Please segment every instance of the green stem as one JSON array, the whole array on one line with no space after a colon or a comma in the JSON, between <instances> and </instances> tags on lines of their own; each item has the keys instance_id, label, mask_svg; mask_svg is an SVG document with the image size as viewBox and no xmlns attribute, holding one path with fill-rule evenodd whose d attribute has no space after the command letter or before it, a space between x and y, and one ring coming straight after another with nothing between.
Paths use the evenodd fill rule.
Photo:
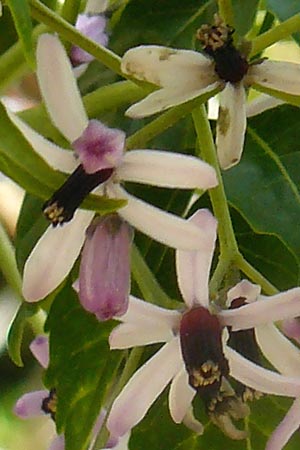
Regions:
<instances>
[{"instance_id":1,"label":"green stem","mask_svg":"<svg viewBox=\"0 0 300 450\"><path fill-rule=\"evenodd\" d=\"M231 0L218 0L219 16L223 19L225 23L234 27L234 14L232 6Z\"/></svg>"},{"instance_id":2,"label":"green stem","mask_svg":"<svg viewBox=\"0 0 300 450\"><path fill-rule=\"evenodd\" d=\"M121 58L111 51L97 44L77 31L75 27L70 24L44 5L38 0L30 0L29 4L31 9L31 13L33 18L42 22L61 35L63 39L71 42L71 43L80 47L92 55L117 74L122 75L120 67Z\"/></svg>"},{"instance_id":3,"label":"green stem","mask_svg":"<svg viewBox=\"0 0 300 450\"><path fill-rule=\"evenodd\" d=\"M235 261L236 264L243 273L252 281L257 284L261 286L263 291L268 295L274 295L278 293L279 292L277 288L273 285L257 270L248 262L245 259L240 253L236 258Z\"/></svg>"},{"instance_id":4,"label":"green stem","mask_svg":"<svg viewBox=\"0 0 300 450\"><path fill-rule=\"evenodd\" d=\"M204 105L202 105L193 111L193 119L198 138L199 146L203 159L215 168L219 184L214 188L209 190L209 193L214 213L214 214L218 220L218 231L221 255L231 261L239 252L232 224L228 205L223 182L212 134Z\"/></svg>"},{"instance_id":5,"label":"green stem","mask_svg":"<svg viewBox=\"0 0 300 450\"><path fill-rule=\"evenodd\" d=\"M20 297L22 297L21 286L22 284L20 275L17 266L15 256L14 248L9 238L3 225L0 222L0 268L6 280L9 285L16 293Z\"/></svg>"},{"instance_id":6,"label":"green stem","mask_svg":"<svg viewBox=\"0 0 300 450\"><path fill-rule=\"evenodd\" d=\"M250 56L254 56L259 53L266 48L282 39L289 37L292 34L300 31L300 12L292 17L281 23L275 27L260 35L255 38L252 42L252 47L251 51Z\"/></svg>"}]
</instances>

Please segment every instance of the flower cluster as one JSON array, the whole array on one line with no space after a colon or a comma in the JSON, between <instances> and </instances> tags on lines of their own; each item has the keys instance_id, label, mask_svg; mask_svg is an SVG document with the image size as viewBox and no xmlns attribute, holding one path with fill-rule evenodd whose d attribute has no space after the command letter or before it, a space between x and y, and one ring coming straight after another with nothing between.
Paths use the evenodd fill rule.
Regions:
<instances>
[{"instance_id":1,"label":"flower cluster","mask_svg":"<svg viewBox=\"0 0 300 450\"><path fill-rule=\"evenodd\" d=\"M291 397L294 403L267 443L267 450L281 450L300 424L300 349L287 338L299 340L300 288L293 288L270 296L262 295L260 286L242 278L237 269L236 278L223 275L218 292L212 299L209 283L217 241L218 221L208 209L199 209L186 219L148 204L125 190L123 184L130 182L171 189L202 190L218 189L221 180L218 169L197 157L163 150L142 148L126 151L126 136L124 131L110 127L98 119L88 117L77 85L72 66L90 62L93 57L77 47L71 47L70 58L56 35L44 34L39 37L37 47L37 75L40 91L51 121L66 140L68 148L61 148L37 132L12 112L7 111L9 118L37 153L50 167L63 173L65 180L44 204L43 212L50 224L33 248L25 264L23 276L23 296L29 302L39 301L58 288L72 270L79 276L73 285L83 309L95 315L99 321L114 319L120 322L109 335L110 350L162 344L161 348L138 368L114 399L108 413L99 407L99 418L94 428L93 437L105 423L110 435L107 448L127 448L131 430L144 418L153 403L169 384L169 409L173 422L182 423L200 435L205 429L193 409L194 398L199 396L210 420L232 439L245 439L248 431L238 428L235 422L248 416L250 412L249 403L266 394ZM126 114L133 119L143 118L207 94L212 97L219 92L219 106L216 133L216 148L221 168L227 169L240 162L246 129L246 109L247 89L252 86L280 97L280 92L300 96L300 65L264 60L251 61L234 42L233 29L216 16L213 26L203 25L196 33L202 52L151 45L129 49L122 58L121 67L124 75L154 84L158 89L128 109ZM135 229L176 251L176 275L183 302L178 309L167 309L130 295L130 273L131 249ZM24 418L41 413L49 414L55 422L57 392L53 389L26 394L18 400L15 409L17 415ZM79 16L76 27L104 47L108 43L104 16ZM38 336L31 345L31 350L43 367L47 368L49 360L48 339ZM84 201L91 192L95 196L106 215L85 209ZM56 437L50 449L64 449L64 436ZM270 98L262 106L261 101L249 108L248 115L269 105ZM283 334L274 322L283 320ZM264 368L266 359L275 370ZM78 272L74 263L80 258Z\"/></svg>"}]
</instances>

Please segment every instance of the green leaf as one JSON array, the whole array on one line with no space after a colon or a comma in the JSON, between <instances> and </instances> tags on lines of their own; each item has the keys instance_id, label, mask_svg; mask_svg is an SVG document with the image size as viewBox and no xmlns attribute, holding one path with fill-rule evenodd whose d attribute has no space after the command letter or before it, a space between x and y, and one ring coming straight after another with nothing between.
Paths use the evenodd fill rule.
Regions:
<instances>
[{"instance_id":1,"label":"green leaf","mask_svg":"<svg viewBox=\"0 0 300 450\"><path fill-rule=\"evenodd\" d=\"M36 314L38 310L38 306L34 304L26 303L22 303L19 308L15 317L11 325L8 333L7 342L8 353L13 362L18 366L22 368L23 364L21 354L21 350L24 332L27 321L31 318Z\"/></svg>"},{"instance_id":2,"label":"green leaf","mask_svg":"<svg viewBox=\"0 0 300 450\"><path fill-rule=\"evenodd\" d=\"M232 205L243 217L255 232L276 236L285 246L294 257L299 265L300 251L300 234L296 225L300 223L300 196L297 172L294 168L300 165L300 155L294 144L300 140L299 129L300 109L289 106L282 106L257 117L250 121L245 147L241 162L235 167L224 173L227 194ZM297 276L299 267L296 266L294 271Z\"/></svg>"},{"instance_id":3,"label":"green leaf","mask_svg":"<svg viewBox=\"0 0 300 450\"><path fill-rule=\"evenodd\" d=\"M127 4L119 21L114 29L110 44L117 53L122 54L129 48L135 46L143 44L158 44L181 48L193 48L195 43L195 37L197 29L204 23L210 23L217 9L215 0L187 0L183 2L180 0L160 0L159 5L155 5L147 0L132 0Z\"/></svg>"},{"instance_id":4,"label":"green leaf","mask_svg":"<svg viewBox=\"0 0 300 450\"><path fill-rule=\"evenodd\" d=\"M32 41L32 25L29 6L27 0L7 0L6 3L9 7L11 11L19 38L23 45L24 53L29 64L33 69L35 65L35 59Z\"/></svg>"},{"instance_id":5,"label":"green leaf","mask_svg":"<svg viewBox=\"0 0 300 450\"><path fill-rule=\"evenodd\" d=\"M241 36L243 36L249 31L252 26L257 10L259 0L247 0L247 3L243 0L233 0L232 5L234 13L234 24L236 32Z\"/></svg>"},{"instance_id":6,"label":"green leaf","mask_svg":"<svg viewBox=\"0 0 300 450\"><path fill-rule=\"evenodd\" d=\"M110 352L108 344L108 336L115 323L112 321L100 323L93 315L84 311L78 300L77 295L70 285L66 285L63 290L59 292L51 308L47 323L47 328L50 333L50 365L46 374L46 383L49 388L56 387L58 399L56 421L58 432L65 432L66 442L66 450L85 450L88 446L92 427L100 411L101 406L111 387L118 366L122 357L119 351Z\"/></svg>"},{"instance_id":7,"label":"green leaf","mask_svg":"<svg viewBox=\"0 0 300 450\"><path fill-rule=\"evenodd\" d=\"M296 0L266 0L266 8L273 12L279 19L281 21L283 21L296 14L300 12L300 5L298 1ZM300 42L300 33L297 33L293 35L298 43Z\"/></svg>"}]
</instances>

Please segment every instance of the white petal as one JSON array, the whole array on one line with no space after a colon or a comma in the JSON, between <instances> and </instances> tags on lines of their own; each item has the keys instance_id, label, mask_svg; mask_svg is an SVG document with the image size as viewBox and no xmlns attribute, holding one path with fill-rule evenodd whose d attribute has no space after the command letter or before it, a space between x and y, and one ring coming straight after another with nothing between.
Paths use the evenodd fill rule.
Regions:
<instances>
[{"instance_id":1,"label":"white petal","mask_svg":"<svg viewBox=\"0 0 300 450\"><path fill-rule=\"evenodd\" d=\"M175 88L182 88L191 90L200 89L217 80L212 61L200 53L189 50L181 50L160 46L148 45L150 46L141 46L131 49L124 54L121 64L121 70L128 75L132 76L140 80L145 80L162 87Z\"/></svg>"},{"instance_id":2,"label":"white petal","mask_svg":"<svg viewBox=\"0 0 300 450\"><path fill-rule=\"evenodd\" d=\"M250 65L246 79L246 83L255 84L268 88L294 95L300 95L300 64L293 63L289 62L275 61L264 60L261 64Z\"/></svg>"},{"instance_id":3,"label":"white petal","mask_svg":"<svg viewBox=\"0 0 300 450\"><path fill-rule=\"evenodd\" d=\"M64 435L57 435L52 441L48 450L65 450L65 440Z\"/></svg>"},{"instance_id":4,"label":"white petal","mask_svg":"<svg viewBox=\"0 0 300 450\"><path fill-rule=\"evenodd\" d=\"M47 368L49 364L49 338L43 335L38 335L31 343L29 347L33 355L43 368Z\"/></svg>"},{"instance_id":5,"label":"white petal","mask_svg":"<svg viewBox=\"0 0 300 450\"><path fill-rule=\"evenodd\" d=\"M72 220L60 227L54 228L50 225L36 244L25 264L23 278L23 295L26 300L32 302L38 301L54 290L64 279L70 271L79 254L85 238L85 231L92 219L94 212L90 211L78 210Z\"/></svg>"},{"instance_id":6,"label":"white petal","mask_svg":"<svg viewBox=\"0 0 300 450\"><path fill-rule=\"evenodd\" d=\"M209 210L203 209L197 211L188 221L193 223L201 229L203 233L201 250L197 251L189 251L177 250L176 255L176 265L178 284L184 300L187 306L191 307L196 303L207 307L209 302L208 285L211 263L215 247L217 224L216 220Z\"/></svg>"},{"instance_id":7,"label":"white petal","mask_svg":"<svg viewBox=\"0 0 300 450\"><path fill-rule=\"evenodd\" d=\"M172 381L169 393L169 405L170 413L172 418L175 423L181 423L186 415L191 405L193 399L196 394L196 390L191 387L188 382L188 374L184 366L177 375L176 375Z\"/></svg>"},{"instance_id":8,"label":"white petal","mask_svg":"<svg viewBox=\"0 0 300 450\"><path fill-rule=\"evenodd\" d=\"M33 391L25 394L19 398L14 408L14 413L21 418L26 419L35 416L43 415L44 413L42 409L42 404L43 400L49 396L49 391L45 390L41 390L39 391Z\"/></svg>"},{"instance_id":9,"label":"white petal","mask_svg":"<svg viewBox=\"0 0 300 450\"><path fill-rule=\"evenodd\" d=\"M136 325L131 323L125 323L120 325L113 329L110 335L109 339L110 349L124 349L138 346L142 346L156 343L167 342L171 340L174 336L172 330L168 327L158 324L149 326L145 326L145 324Z\"/></svg>"},{"instance_id":10,"label":"white petal","mask_svg":"<svg viewBox=\"0 0 300 450\"><path fill-rule=\"evenodd\" d=\"M181 315L178 311L166 309L158 306L154 304L141 300L133 296L130 296L129 303L127 311L124 315L116 319L125 323L131 323L137 325L142 324L146 326L154 326L159 323L160 325L164 324L170 328L174 328L178 325Z\"/></svg>"},{"instance_id":11,"label":"white petal","mask_svg":"<svg viewBox=\"0 0 300 450\"><path fill-rule=\"evenodd\" d=\"M233 330L252 328L258 325L294 317L300 316L300 288L294 288L282 293L269 297L261 296L258 301L233 310L221 311L218 315L219 319L224 326L232 326Z\"/></svg>"},{"instance_id":12,"label":"white petal","mask_svg":"<svg viewBox=\"0 0 300 450\"><path fill-rule=\"evenodd\" d=\"M167 385L180 369L183 363L182 361L179 338L176 338L164 346L134 374L120 394L114 402L107 421L107 428L113 436L122 436L143 419L149 408Z\"/></svg>"},{"instance_id":13,"label":"white petal","mask_svg":"<svg viewBox=\"0 0 300 450\"><path fill-rule=\"evenodd\" d=\"M220 104L219 115L217 123L217 132L216 139L217 151L220 164L223 169L227 169L233 166L239 162L243 149L246 126L246 94L242 83L236 84L227 83L225 89L220 94Z\"/></svg>"},{"instance_id":14,"label":"white petal","mask_svg":"<svg viewBox=\"0 0 300 450\"><path fill-rule=\"evenodd\" d=\"M163 88L154 92L139 102L131 106L125 113L128 117L135 118L143 118L163 111L171 107L184 103L197 97L213 91L220 86L220 81L210 84L206 87L199 89L184 88Z\"/></svg>"},{"instance_id":15,"label":"white petal","mask_svg":"<svg viewBox=\"0 0 300 450\"><path fill-rule=\"evenodd\" d=\"M215 169L208 164L198 158L177 153L166 152L157 150L136 150L127 152L124 156L121 166L117 170L117 174L119 178L126 181L130 181L165 187L173 188L196 189L194 188L207 189L218 185Z\"/></svg>"},{"instance_id":16,"label":"white petal","mask_svg":"<svg viewBox=\"0 0 300 450\"><path fill-rule=\"evenodd\" d=\"M232 288L227 292L227 306L230 306L232 301L233 300L238 298L241 297L245 298L246 302L249 303L256 301L261 292L261 287L258 285L256 285L247 280L243 280L240 282Z\"/></svg>"},{"instance_id":17,"label":"white petal","mask_svg":"<svg viewBox=\"0 0 300 450\"><path fill-rule=\"evenodd\" d=\"M261 350L264 355L277 370L284 375L299 377L300 375L300 350L294 345L279 331L277 327L272 324L267 324L267 325L256 327L255 330L256 339Z\"/></svg>"},{"instance_id":18,"label":"white petal","mask_svg":"<svg viewBox=\"0 0 300 450\"><path fill-rule=\"evenodd\" d=\"M8 116L14 124L24 136L25 138L36 152L51 166L55 169L64 172L69 173L73 172L78 165L78 161L74 157L73 152L63 149L51 142L46 139L30 127L17 116L11 112L7 109Z\"/></svg>"},{"instance_id":19,"label":"white petal","mask_svg":"<svg viewBox=\"0 0 300 450\"><path fill-rule=\"evenodd\" d=\"M285 376L263 368L243 357L238 353L229 347L224 345L224 353L229 363L230 371L230 375L245 385L264 393L283 396L296 397L300 395L300 377L294 378Z\"/></svg>"},{"instance_id":20,"label":"white petal","mask_svg":"<svg viewBox=\"0 0 300 450\"><path fill-rule=\"evenodd\" d=\"M37 48L37 74L40 88L49 114L54 124L71 143L80 136L89 123L72 70L72 68L64 48L59 40L55 35L44 34L39 37Z\"/></svg>"},{"instance_id":21,"label":"white petal","mask_svg":"<svg viewBox=\"0 0 300 450\"><path fill-rule=\"evenodd\" d=\"M285 445L290 439L294 432L296 432L300 425L300 399L296 399L288 412L282 421L274 431L268 441L265 450L282 450Z\"/></svg>"},{"instance_id":22,"label":"white petal","mask_svg":"<svg viewBox=\"0 0 300 450\"><path fill-rule=\"evenodd\" d=\"M135 227L152 238L170 247L189 250L203 247L204 232L193 224L185 220L170 213L165 212L156 207L150 205L130 195L117 185L108 187L108 193L115 198L123 198L127 200L127 205L118 210L118 214Z\"/></svg>"},{"instance_id":23,"label":"white petal","mask_svg":"<svg viewBox=\"0 0 300 450\"><path fill-rule=\"evenodd\" d=\"M261 94L253 100L247 104L246 109L246 113L247 117L250 117L258 115L268 110L276 107L280 105L285 103L283 100L276 98L266 94Z\"/></svg>"}]
</instances>

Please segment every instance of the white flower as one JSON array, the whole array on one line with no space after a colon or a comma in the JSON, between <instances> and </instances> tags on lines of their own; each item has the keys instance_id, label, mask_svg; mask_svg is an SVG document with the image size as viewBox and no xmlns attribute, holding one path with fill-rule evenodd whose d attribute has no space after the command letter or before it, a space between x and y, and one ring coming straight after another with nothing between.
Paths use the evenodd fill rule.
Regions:
<instances>
[{"instance_id":1,"label":"white flower","mask_svg":"<svg viewBox=\"0 0 300 450\"><path fill-rule=\"evenodd\" d=\"M127 115L133 118L139 118L149 116L207 93L214 95L216 89L221 90L216 142L219 160L222 168L227 169L239 162L242 152L246 127L246 96L245 87L253 86L266 91L270 90L276 96L280 92L300 96L300 65L294 63L263 60L255 64L249 64L245 58L234 46L232 42L232 30L217 19L215 27L202 26L198 32L198 37L202 42L205 55L195 51L183 50L153 45L136 47L126 52L122 59L121 69L124 73L140 80L145 80L156 85L160 88L132 106L127 111Z\"/></svg>"},{"instance_id":2,"label":"white flower","mask_svg":"<svg viewBox=\"0 0 300 450\"><path fill-rule=\"evenodd\" d=\"M115 401L108 418L107 427L113 436L121 436L142 420L150 407L167 385L171 383L169 394L169 407L171 416L176 423L188 420L192 401L197 391L200 396L205 395L207 407L215 421L227 434L236 439L245 438L245 433L236 429L231 421L230 415L242 417L246 414L241 401L236 403L233 396L222 398L222 391L225 378L229 375L251 389L271 394L298 397L300 390L300 379L286 376L265 369L244 357L220 340L222 327L231 326L231 331L248 329L286 317L296 316L300 308L300 287L271 297L260 296L260 288L244 280L228 292L228 300L230 304L237 296L246 298L249 303L236 309L220 311L213 314L213 307L209 301L208 283L210 269L216 238L216 219L206 210L199 210L190 220L206 231L205 244L201 251L188 251L176 250L176 261L178 284L187 309L183 312L165 309L130 296L128 312L122 317L118 318L122 323L111 332L110 339L111 349L121 349L156 343L165 343L159 351L141 367L134 374ZM228 402L228 414L218 413L217 404L221 395L221 401ZM198 432L202 430L199 424Z\"/></svg>"},{"instance_id":3,"label":"white flower","mask_svg":"<svg viewBox=\"0 0 300 450\"><path fill-rule=\"evenodd\" d=\"M125 137L124 132L109 128L97 121L89 121L82 102L68 58L62 45L55 35L44 34L39 37L37 49L37 71L40 89L52 122L75 148L80 159L74 157L74 153L55 145L36 132L14 115L9 113L11 119L36 151L55 169L68 173L73 172L63 187L58 190L46 205L47 216L56 224L71 219L75 209L86 194L99 184L107 181L94 192L113 198L124 198L128 203L117 212L125 220L154 239L172 247L190 249L199 247L202 233L195 225L150 205L128 194L120 185L121 181L130 181L171 188L177 187L185 189L201 188L206 189L217 185L216 173L212 167L195 157L154 150L135 150L123 154ZM93 217L95 212L78 209L72 221L54 229L51 225L36 244L25 265L24 271L23 294L28 301L37 301L55 289L68 274L79 254L85 238L85 232ZM95 149L94 140L101 145ZM94 185L94 176L99 178Z\"/></svg>"}]
</instances>

